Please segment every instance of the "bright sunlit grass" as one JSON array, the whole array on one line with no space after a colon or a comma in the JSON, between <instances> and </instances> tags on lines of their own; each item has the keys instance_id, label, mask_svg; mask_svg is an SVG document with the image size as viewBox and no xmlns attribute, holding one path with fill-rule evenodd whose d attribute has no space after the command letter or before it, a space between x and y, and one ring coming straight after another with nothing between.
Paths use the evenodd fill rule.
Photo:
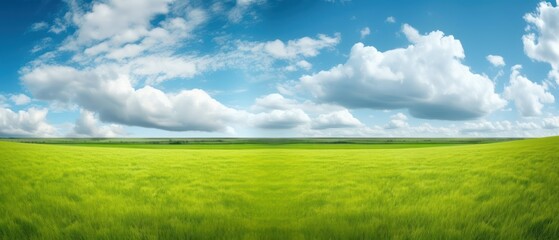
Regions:
<instances>
[{"instance_id":1,"label":"bright sunlit grass","mask_svg":"<svg viewBox=\"0 0 559 240\"><path fill-rule=\"evenodd\" d=\"M140 148L61 146L0 142L0 239L289 239L559 239L559 137L498 143L436 147L380 149L338 149L286 148L196 149L144 149Z\"/></svg>"}]
</instances>

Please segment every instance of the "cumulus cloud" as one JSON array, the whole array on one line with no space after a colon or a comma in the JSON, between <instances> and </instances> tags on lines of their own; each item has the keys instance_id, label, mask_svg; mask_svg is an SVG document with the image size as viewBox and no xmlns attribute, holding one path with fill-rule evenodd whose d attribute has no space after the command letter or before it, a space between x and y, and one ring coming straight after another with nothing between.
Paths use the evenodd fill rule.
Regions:
<instances>
[{"instance_id":1,"label":"cumulus cloud","mask_svg":"<svg viewBox=\"0 0 559 240\"><path fill-rule=\"evenodd\" d=\"M322 114L321 114L313 121L312 128L317 129L345 128L355 128L364 125L356 118L346 109L343 110L338 111Z\"/></svg>"},{"instance_id":2,"label":"cumulus cloud","mask_svg":"<svg viewBox=\"0 0 559 240\"><path fill-rule=\"evenodd\" d=\"M541 115L542 113L542 109L545 103L554 103L554 96L548 92L545 86L533 82L520 74L521 67L520 65L516 65L511 68L512 73L510 77L509 84L504 91L505 98L514 101L516 107L520 114L527 117Z\"/></svg>"},{"instance_id":3,"label":"cumulus cloud","mask_svg":"<svg viewBox=\"0 0 559 240\"><path fill-rule=\"evenodd\" d=\"M57 50L48 53L48 58L39 57L20 70L20 78L23 84L35 98L48 101L52 104L77 106L84 111L76 124L75 135L109 136L117 132L100 126L96 127L93 116L97 117L103 122L160 129L172 131L230 131L237 120L246 117L246 113L225 106L200 89L189 89L166 92L151 85L171 79L179 78L184 79L193 77L206 69L214 69L222 66L221 57L188 55L177 51L193 34L194 30L203 24L207 19L207 13L186 3L175 3L170 0L143 0L131 2L116 0L95 2L85 8L74 1L68 1L70 10L62 19L56 19L61 27L75 26L75 32L68 35ZM304 40L294 46L301 46L300 51L306 51ZM59 61L61 55L68 61Z\"/></svg>"},{"instance_id":4,"label":"cumulus cloud","mask_svg":"<svg viewBox=\"0 0 559 240\"><path fill-rule=\"evenodd\" d=\"M369 33L371 33L369 28L367 27L366 27L361 30L360 31L360 36L362 39L369 35L371 34Z\"/></svg>"},{"instance_id":5,"label":"cumulus cloud","mask_svg":"<svg viewBox=\"0 0 559 240\"><path fill-rule=\"evenodd\" d=\"M269 112L259 113L253 116L253 121L255 126L262 128L271 129L288 129L297 127L307 123L311 120L308 115L300 109L289 109L287 110L273 110Z\"/></svg>"},{"instance_id":6,"label":"cumulus cloud","mask_svg":"<svg viewBox=\"0 0 559 240\"><path fill-rule=\"evenodd\" d=\"M533 122L518 122L517 120L516 124L516 128L522 130L530 130L541 129L541 126Z\"/></svg>"},{"instance_id":7,"label":"cumulus cloud","mask_svg":"<svg viewBox=\"0 0 559 240\"><path fill-rule=\"evenodd\" d=\"M300 104L296 101L291 99L286 98L280 94L276 93L274 93L255 99L255 103L252 107L252 109L256 111L275 110L285 110L295 108Z\"/></svg>"},{"instance_id":8,"label":"cumulus cloud","mask_svg":"<svg viewBox=\"0 0 559 240\"><path fill-rule=\"evenodd\" d=\"M310 70L312 68L312 64L305 60L301 60L296 63L297 66L305 70Z\"/></svg>"},{"instance_id":9,"label":"cumulus cloud","mask_svg":"<svg viewBox=\"0 0 559 240\"><path fill-rule=\"evenodd\" d=\"M310 121L310 117L299 107L299 103L297 101L285 98L279 94L269 94L255 100L255 104L251 107L253 111L258 112L251 116L252 125L260 128L271 129L288 129L297 127L306 124Z\"/></svg>"},{"instance_id":10,"label":"cumulus cloud","mask_svg":"<svg viewBox=\"0 0 559 240\"><path fill-rule=\"evenodd\" d=\"M551 117L545 118L543 120L543 127L547 129L555 129L559 128L559 116L555 116Z\"/></svg>"},{"instance_id":11,"label":"cumulus cloud","mask_svg":"<svg viewBox=\"0 0 559 240\"><path fill-rule=\"evenodd\" d=\"M292 64L286 67L285 70L291 72L296 71L300 69L308 71L309 70L312 68L312 64L305 60L301 60L293 64Z\"/></svg>"},{"instance_id":12,"label":"cumulus cloud","mask_svg":"<svg viewBox=\"0 0 559 240\"><path fill-rule=\"evenodd\" d=\"M294 59L304 57L313 57L319 54L321 49L332 47L338 44L341 38L339 33L332 37L320 33L317 38L305 37L285 42L281 40L277 39L273 41L263 42L238 42L238 49L248 52L265 53L274 58L281 59Z\"/></svg>"},{"instance_id":13,"label":"cumulus cloud","mask_svg":"<svg viewBox=\"0 0 559 240\"><path fill-rule=\"evenodd\" d=\"M65 21L61 18L57 18L54 22L54 24L49 28L48 32L54 33L55 34L59 34L67 30L69 24L67 23L70 21Z\"/></svg>"},{"instance_id":14,"label":"cumulus cloud","mask_svg":"<svg viewBox=\"0 0 559 240\"><path fill-rule=\"evenodd\" d=\"M100 41L108 39L121 40L120 42L123 43L137 40L140 36L139 35L146 32L150 25L150 21L155 15L168 13L168 5L172 0L140 0L136 1L132 4L126 1L115 0L111 0L106 2L98 2L94 3L90 11L82 15L76 16L75 24L79 26L75 38L75 44L87 44L96 41Z\"/></svg>"},{"instance_id":15,"label":"cumulus cloud","mask_svg":"<svg viewBox=\"0 0 559 240\"><path fill-rule=\"evenodd\" d=\"M29 103L30 101L31 103L31 98L24 94L19 94L15 95L12 95L10 98L10 99L14 104L19 105L24 105Z\"/></svg>"},{"instance_id":16,"label":"cumulus cloud","mask_svg":"<svg viewBox=\"0 0 559 240\"><path fill-rule=\"evenodd\" d=\"M417 125L410 124L405 120L403 120L406 116L402 114L394 114L386 125L382 126L375 125L370 127L365 125L355 128L341 128L321 129L303 128L297 129L306 136L321 137L368 137L372 136L379 137L454 137L458 136L473 137L537 137L555 135L558 133L555 129L559 129L559 125L555 126L549 124L546 130L542 125L532 121L521 122L499 121L489 121L484 119L464 122L464 123L439 126L435 126L429 123L421 123ZM401 120L401 122L391 121L393 120ZM554 120L548 119L550 123Z\"/></svg>"},{"instance_id":17,"label":"cumulus cloud","mask_svg":"<svg viewBox=\"0 0 559 240\"><path fill-rule=\"evenodd\" d=\"M293 99L289 99L277 93L273 93L256 99L254 104L251 108L255 125L264 128L291 128L300 127L316 129L351 128L356 128L364 125L346 109L342 107L328 104L317 104L308 100L301 102Z\"/></svg>"},{"instance_id":18,"label":"cumulus cloud","mask_svg":"<svg viewBox=\"0 0 559 240\"><path fill-rule=\"evenodd\" d=\"M74 57L75 60L84 61L91 59L98 61L103 59L120 61L139 56L146 52L155 53L159 53L173 47L180 46L182 40L191 37L194 30L206 21L207 17L205 11L195 8L187 11L186 17L175 17L171 16L160 22L158 26L153 26L149 24L145 25L121 26L125 29L111 35L96 38L92 37L85 40L78 35L73 37L68 40L64 47L67 48L74 48L78 47L86 41L85 45L84 54L79 54ZM80 31L92 31L90 30L82 30L85 26L81 26ZM106 33L108 34L113 33L112 29ZM154 16L148 15L148 20Z\"/></svg>"},{"instance_id":19,"label":"cumulus cloud","mask_svg":"<svg viewBox=\"0 0 559 240\"><path fill-rule=\"evenodd\" d=\"M390 16L386 18L385 22L390 23L396 23L396 18L392 16Z\"/></svg>"},{"instance_id":20,"label":"cumulus cloud","mask_svg":"<svg viewBox=\"0 0 559 240\"><path fill-rule=\"evenodd\" d=\"M407 109L410 116L428 119L462 120L478 118L502 107L507 103L494 91L494 85L486 76L472 72L463 62L465 55L460 41L439 31L423 34L406 24L401 30L410 42L409 46L381 52L374 47L355 44L346 63L300 78L297 88L312 94L316 98L307 100L290 95L290 99L278 94L272 94L256 99L254 105L245 112L223 105L202 89L189 89L163 91L170 86L162 83L169 80L194 78L205 72L229 68L250 70L251 75L260 70L276 77L275 71L313 70L309 58L318 56L322 51L334 48L341 40L340 34L307 36L293 39L245 40L224 37L213 53L205 56L189 44L199 44L196 31L213 17L219 16L230 19L228 25L255 16L253 10L266 0L237 0L229 3L213 2L208 11L194 7L195 3L169 0L140 0L136 1L106 0L80 6L77 1L69 0L71 12L39 28L58 33L67 31L68 36L56 49L54 43L36 45L33 51L51 50L21 69L21 81L34 98L82 109L73 129L72 136L110 137L124 134L122 127L113 123L175 131L229 131L238 123L265 129L294 129L306 135L357 136L432 136L464 134L505 134L516 129L531 131L543 127L554 128L554 118L542 119L541 125L533 122L471 122L463 126L453 125L442 127L425 124L413 127L403 113L394 114L388 122L371 127L365 126L346 108L393 109ZM553 48L543 42L554 44L552 39L554 18L543 13L541 3L537 12L525 16L530 28L524 38L526 53L533 59L550 63L554 69ZM43 120L33 122L41 129L32 129L29 124L18 124L26 119L41 119L42 108L12 113L3 102L11 101L16 104L28 104L30 97L7 95L5 100L0 99L1 118L13 120L0 122L11 127L0 126L0 134L24 136L53 134L55 130ZM543 104L552 102L544 85L534 83L516 73L507 90L506 98L514 102L523 115L541 114ZM501 56L490 55L486 59L496 67L503 67L505 63ZM363 38L371 33L368 27L359 32ZM387 17L386 23L396 23L395 17ZM522 88L529 89L528 93L520 94Z\"/></svg>"},{"instance_id":21,"label":"cumulus cloud","mask_svg":"<svg viewBox=\"0 0 559 240\"><path fill-rule=\"evenodd\" d=\"M466 136L474 136L481 137L479 136L492 137L530 137L547 136L557 134L544 129L546 128L545 123L543 125L532 121L518 121L512 122L507 120L499 121L477 120L479 121L467 122L458 127L459 133Z\"/></svg>"},{"instance_id":22,"label":"cumulus cloud","mask_svg":"<svg viewBox=\"0 0 559 240\"><path fill-rule=\"evenodd\" d=\"M54 135L56 131L54 127L50 125L46 122L46 117L49 110L45 109L31 108L27 110L22 110L15 112L7 108L0 108L0 136L9 137L49 137Z\"/></svg>"},{"instance_id":23,"label":"cumulus cloud","mask_svg":"<svg viewBox=\"0 0 559 240\"><path fill-rule=\"evenodd\" d=\"M157 83L165 80L166 76L173 77L193 76L192 68L176 69L193 63L184 63L192 59L184 57L177 57L174 52L193 36L193 32L203 24L207 18L206 12L198 8L168 0L146 0L132 1L110 0L94 2L90 5L81 5L73 1L67 1L70 9L65 15L62 21L59 17L56 21L60 28L76 29L73 33L69 34L55 50L44 54L47 58L40 57L28 65L39 65L44 62L53 63L52 59L60 59L60 56L71 57L67 63L73 66L78 65L90 67L110 63L116 63L132 69L146 69L146 65L150 62L150 78ZM39 51L44 49L45 44L39 44L33 49ZM160 66L159 71L155 72L154 66ZM157 60L160 64L153 64L153 60ZM147 58L152 55L157 57Z\"/></svg>"},{"instance_id":24,"label":"cumulus cloud","mask_svg":"<svg viewBox=\"0 0 559 240\"><path fill-rule=\"evenodd\" d=\"M207 12L188 3L177 3L171 0L145 0L133 1L110 0L94 2L86 7L74 1L68 1L70 11L62 18L58 18L52 26L73 30L55 50L44 54L20 70L20 78L23 84L36 99L48 101L52 104L76 106L85 111L78 122L76 135L107 135L85 129L91 129L91 116L96 116L103 122L176 131L230 131L239 120L251 117L261 126L268 127L263 121L275 122L280 125L291 118L304 123L308 117L303 110L286 109L282 112L270 110L263 111L256 116L223 105L202 89L179 90L172 92L163 92L157 85L167 80L193 78L202 72L228 68L257 68L262 65L269 71L276 61L283 61L298 69L310 70L313 66L305 58L317 56L322 49L333 47L340 42L340 35L330 36L320 34L315 37L306 37L285 41L279 39L265 42L229 41L215 54L200 56L196 49L185 50L185 44L192 40L196 29L205 23L210 16ZM266 2L261 0L238 0L230 13L248 13L251 7Z\"/></svg>"},{"instance_id":25,"label":"cumulus cloud","mask_svg":"<svg viewBox=\"0 0 559 240\"><path fill-rule=\"evenodd\" d=\"M305 59L319 55L321 51L331 49L339 43L341 38L339 34L335 34L331 36L319 34L315 37L304 37L285 41L278 39L270 41L245 41L241 40L225 41L227 43L222 43L222 51L213 55L200 58L199 69L204 70L226 69L230 68L250 70L254 74L257 72L262 72L267 75L275 73L280 76L282 72L277 70L295 71L300 69L305 70L311 70L312 64Z\"/></svg>"},{"instance_id":26,"label":"cumulus cloud","mask_svg":"<svg viewBox=\"0 0 559 240\"><path fill-rule=\"evenodd\" d=\"M385 128L388 126L378 126L376 125L371 127L363 125L355 128L341 128L319 129L314 129L310 128L301 130L306 136L321 137L372 137L370 136L379 137L427 137L456 136L459 132L457 126L451 125L453 126L447 127L433 126L428 123L424 123L416 126L412 126L407 123L398 128Z\"/></svg>"},{"instance_id":27,"label":"cumulus cloud","mask_svg":"<svg viewBox=\"0 0 559 240\"><path fill-rule=\"evenodd\" d=\"M136 58L128 64L129 69L131 69L131 73L136 76L147 80L146 83L160 83L167 80L175 78L192 78L207 68L205 63L194 58L184 56L180 57L176 56L166 56L150 55Z\"/></svg>"},{"instance_id":28,"label":"cumulus cloud","mask_svg":"<svg viewBox=\"0 0 559 240\"><path fill-rule=\"evenodd\" d=\"M402 113L398 113L396 114L391 116L391 118L387 125L383 128L388 129L395 129L406 128L409 126L407 122L407 116Z\"/></svg>"},{"instance_id":29,"label":"cumulus cloud","mask_svg":"<svg viewBox=\"0 0 559 240\"><path fill-rule=\"evenodd\" d=\"M511 130L513 128L513 124L509 121L502 121L492 122L484 120L480 120L482 121L472 122L466 122L460 131L464 133L470 133L475 132L480 133L495 132L499 132Z\"/></svg>"},{"instance_id":30,"label":"cumulus cloud","mask_svg":"<svg viewBox=\"0 0 559 240\"><path fill-rule=\"evenodd\" d=\"M545 1L541 1L538 6L535 12L526 14L523 19L528 23L527 32L522 38L526 55L532 59L550 64L552 69L549 73L549 77L559 83L559 47L559 23L559 7L555 7L549 2Z\"/></svg>"},{"instance_id":31,"label":"cumulus cloud","mask_svg":"<svg viewBox=\"0 0 559 240\"><path fill-rule=\"evenodd\" d=\"M392 109L408 109L411 115L418 118L453 120L461 120L478 118L503 107L507 103L494 90L494 83L485 76L473 73L468 66L462 64L462 60L465 56L460 41L451 36L445 36L441 31L436 31L423 35L409 25L404 25L402 31L412 44L406 48L400 48L382 52L371 46L365 46L361 43L355 44L346 63L336 66L329 70L306 76L300 77L301 87L309 91L321 102L335 103L351 108Z\"/></svg>"},{"instance_id":32,"label":"cumulus cloud","mask_svg":"<svg viewBox=\"0 0 559 240\"><path fill-rule=\"evenodd\" d=\"M312 115L316 115L326 113L342 110L345 108L337 106L325 104L317 104L311 101L307 100L301 102L297 100L284 97L284 96L278 93L272 93L274 94L269 94L256 99L254 104L251 108L252 111L257 112L272 110L302 109L303 111Z\"/></svg>"},{"instance_id":33,"label":"cumulus cloud","mask_svg":"<svg viewBox=\"0 0 559 240\"><path fill-rule=\"evenodd\" d=\"M506 65L503 57L498 55L488 55L486 58L488 62L489 62L495 67L502 67Z\"/></svg>"},{"instance_id":34,"label":"cumulus cloud","mask_svg":"<svg viewBox=\"0 0 559 240\"><path fill-rule=\"evenodd\" d=\"M22 81L35 97L39 99L67 103L75 103L86 110L98 113L102 121L118 123L128 125L162 129L173 131L224 131L229 128L228 123L233 122L236 117L243 114L239 111L226 107L208 95L205 91L197 89L189 90L183 90L177 93L166 93L149 85L138 89L133 88L129 76L107 66L102 66L93 69L81 70L66 66L46 65L26 70L22 77Z\"/></svg>"},{"instance_id":35,"label":"cumulus cloud","mask_svg":"<svg viewBox=\"0 0 559 240\"><path fill-rule=\"evenodd\" d=\"M321 34L315 38L309 37L285 41L278 39L266 42L226 41L220 52L206 56L197 56L196 48L190 51L178 50L192 40L196 30L206 22L210 17L214 17L201 8L197 8L188 3L180 3L169 0L143 0L131 2L116 0L94 2L89 9L85 9L74 1L68 1L71 10L65 16L65 21L70 22L77 30L67 37L57 51L48 53L51 59L58 54L65 55L69 50L73 55L71 60L82 65L97 65L109 62L116 62L139 73L149 72L150 83L159 83L174 77L189 78L205 70L213 70L231 67L247 67L262 66L269 69L276 60L288 61L292 67L307 70L312 66L302 58L317 56L321 49L335 46L340 40L339 34L333 37ZM235 7L243 8L265 3L261 0L238 0Z\"/></svg>"},{"instance_id":36,"label":"cumulus cloud","mask_svg":"<svg viewBox=\"0 0 559 240\"><path fill-rule=\"evenodd\" d=\"M70 136L75 137L100 137L104 138L115 137L125 135L125 132L122 126L114 124L105 125L101 125L93 112L82 110L80 113L80 117L77 119L73 129L73 133L70 134Z\"/></svg>"}]
</instances>

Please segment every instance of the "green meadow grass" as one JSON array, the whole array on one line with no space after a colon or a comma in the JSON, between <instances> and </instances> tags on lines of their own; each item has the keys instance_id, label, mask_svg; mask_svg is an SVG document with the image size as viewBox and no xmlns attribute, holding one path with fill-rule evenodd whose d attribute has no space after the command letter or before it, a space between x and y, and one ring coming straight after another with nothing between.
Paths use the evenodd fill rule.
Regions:
<instances>
[{"instance_id":1,"label":"green meadow grass","mask_svg":"<svg viewBox=\"0 0 559 240\"><path fill-rule=\"evenodd\" d=\"M239 147L177 148L158 148L100 145L77 146L0 142L0 239L559 239L559 137L496 143L425 147L373 147L317 147L312 144L257 147L246 145L230 145Z\"/></svg>"},{"instance_id":2,"label":"green meadow grass","mask_svg":"<svg viewBox=\"0 0 559 240\"><path fill-rule=\"evenodd\" d=\"M390 144L383 143L375 144L308 144L304 143L300 144L260 144L256 143L246 144L183 144L179 145L167 144L133 144L125 143L121 144L93 143L85 143L81 144L64 144L70 146L95 147L122 148L160 149L205 149L209 150L213 149L244 150L251 149L249 150L264 149L304 149L308 150L313 149L326 149L330 150L335 149L389 149L412 148L434 147L439 146L451 146L462 145L464 144L450 143L432 143L434 144L416 143Z\"/></svg>"}]
</instances>

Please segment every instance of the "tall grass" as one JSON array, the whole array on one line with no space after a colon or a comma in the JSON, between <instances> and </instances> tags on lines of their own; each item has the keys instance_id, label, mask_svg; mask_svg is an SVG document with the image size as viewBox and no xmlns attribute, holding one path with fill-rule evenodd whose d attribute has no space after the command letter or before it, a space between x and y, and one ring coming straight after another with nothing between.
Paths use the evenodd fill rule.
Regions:
<instances>
[{"instance_id":1,"label":"tall grass","mask_svg":"<svg viewBox=\"0 0 559 240\"><path fill-rule=\"evenodd\" d=\"M0 239L341 239L559 239L559 138L545 138L501 143L424 148L380 149L318 149L290 148L198 149L142 149L41 145L0 142Z\"/></svg>"}]
</instances>

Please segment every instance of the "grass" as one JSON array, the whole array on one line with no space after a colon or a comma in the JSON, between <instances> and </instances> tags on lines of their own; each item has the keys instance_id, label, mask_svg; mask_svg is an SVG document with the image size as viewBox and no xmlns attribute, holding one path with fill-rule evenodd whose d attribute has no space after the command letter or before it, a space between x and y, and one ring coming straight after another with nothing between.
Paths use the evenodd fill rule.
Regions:
<instances>
[{"instance_id":1,"label":"grass","mask_svg":"<svg viewBox=\"0 0 559 240\"><path fill-rule=\"evenodd\" d=\"M309 144L305 143L289 144L257 144L259 143L249 144L182 144L178 145L170 144L133 144L125 143L121 144L91 143L84 143L80 144L63 144L70 146L95 147L122 148L160 149L219 149L238 150L271 149L327 149L331 150L336 149L388 149L411 148L433 147L440 146L448 146L463 145L458 143L443 143L423 144L413 143L391 144Z\"/></svg>"},{"instance_id":2,"label":"grass","mask_svg":"<svg viewBox=\"0 0 559 240\"><path fill-rule=\"evenodd\" d=\"M405 148L389 147L352 147L352 142L331 150L336 144L316 145L304 143L277 146L230 144L226 146L206 144L207 148L172 148L148 149L149 144L114 145L110 143L80 146L63 143L59 145L0 142L0 239L559 239L559 137L484 144L467 144L439 147L415 147L410 142Z\"/></svg>"}]
</instances>

